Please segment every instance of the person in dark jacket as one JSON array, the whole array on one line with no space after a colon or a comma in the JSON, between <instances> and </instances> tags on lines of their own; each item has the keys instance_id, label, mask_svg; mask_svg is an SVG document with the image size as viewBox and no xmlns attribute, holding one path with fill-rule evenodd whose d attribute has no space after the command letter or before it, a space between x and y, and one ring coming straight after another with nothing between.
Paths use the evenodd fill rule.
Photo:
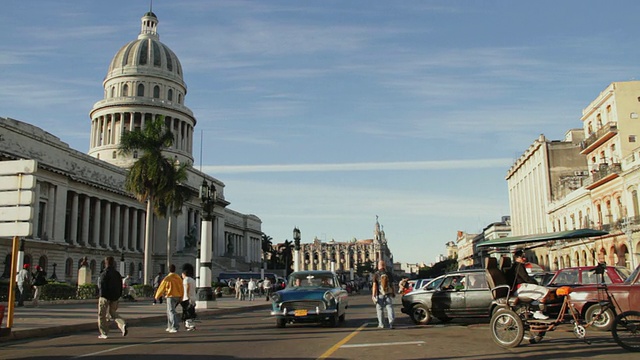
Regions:
<instances>
[{"instance_id":1,"label":"person in dark jacket","mask_svg":"<svg viewBox=\"0 0 640 360\"><path fill-rule=\"evenodd\" d=\"M547 295L549 291L546 287L538 285L536 281L528 275L525 265L527 261L526 256L523 250L516 250L514 254L514 263L510 270L508 278L512 279L515 290L514 294L520 299L532 300L540 305L540 310L534 311L533 316L535 319L542 320L549 318L542 311L544 308L543 300Z\"/></svg>"},{"instance_id":2,"label":"person in dark jacket","mask_svg":"<svg viewBox=\"0 0 640 360\"><path fill-rule=\"evenodd\" d=\"M104 259L105 268L101 273L98 280L99 292L98 315L98 325L100 333L99 339L107 339L109 330L106 317L108 313L118 326L124 337L128 332L127 325L124 319L120 317L117 311L119 300L122 295L122 275L115 269L113 256L109 256Z\"/></svg>"}]
</instances>

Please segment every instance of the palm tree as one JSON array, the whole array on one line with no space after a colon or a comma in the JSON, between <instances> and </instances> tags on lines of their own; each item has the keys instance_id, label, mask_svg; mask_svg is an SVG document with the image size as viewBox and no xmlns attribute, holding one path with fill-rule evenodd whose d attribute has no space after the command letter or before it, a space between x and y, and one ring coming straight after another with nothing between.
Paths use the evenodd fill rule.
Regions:
<instances>
[{"instance_id":1,"label":"palm tree","mask_svg":"<svg viewBox=\"0 0 640 360\"><path fill-rule=\"evenodd\" d=\"M281 259L283 263L285 271L286 276L288 277L291 273L290 268L294 244L293 242L289 240L285 240L283 244L279 246L279 251L281 255Z\"/></svg>"},{"instance_id":2,"label":"palm tree","mask_svg":"<svg viewBox=\"0 0 640 360\"><path fill-rule=\"evenodd\" d=\"M272 250L272 237L271 237L264 233L262 233L262 239L261 244L263 255L263 261L265 261L266 263L267 258L267 254L271 254Z\"/></svg>"},{"instance_id":3,"label":"palm tree","mask_svg":"<svg viewBox=\"0 0 640 360\"><path fill-rule=\"evenodd\" d=\"M157 115L155 119L146 123L144 129L127 132L123 132L119 146L120 154L127 155L138 149L143 152L130 168L125 181L125 189L133 193L140 202L147 204L144 249L144 284L149 285L151 270L151 247L150 243L154 213L158 216L163 216L162 209L165 205L162 200L176 184L174 175L176 171L173 162L165 157L162 151L172 145L175 137L162 117Z\"/></svg>"},{"instance_id":4,"label":"palm tree","mask_svg":"<svg viewBox=\"0 0 640 360\"><path fill-rule=\"evenodd\" d=\"M169 184L175 184L175 186L168 188L167 191L160 200L160 214L163 217L168 215L167 234L167 242L166 246L167 256L167 264L171 264L171 239L172 223L173 217L181 214L184 203L190 199L192 195L191 190L182 184L187 180L187 168L190 164L180 164L176 161L173 161L173 167L175 171L172 173L173 179Z\"/></svg>"}]
</instances>

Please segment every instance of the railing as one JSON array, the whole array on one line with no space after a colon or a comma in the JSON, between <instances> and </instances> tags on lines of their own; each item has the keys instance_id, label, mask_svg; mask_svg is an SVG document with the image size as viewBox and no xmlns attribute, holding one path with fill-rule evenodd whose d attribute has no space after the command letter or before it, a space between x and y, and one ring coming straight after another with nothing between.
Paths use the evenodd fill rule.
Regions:
<instances>
[{"instance_id":1,"label":"railing","mask_svg":"<svg viewBox=\"0 0 640 360\"><path fill-rule=\"evenodd\" d=\"M616 163L610 164L604 163L599 165L598 170L593 171L592 178L593 182L597 182L597 181L606 177L611 174L618 174L622 172L621 163Z\"/></svg>"},{"instance_id":2,"label":"railing","mask_svg":"<svg viewBox=\"0 0 640 360\"><path fill-rule=\"evenodd\" d=\"M607 133L612 132L617 132L617 122L609 122L582 142L581 146L582 150L586 149Z\"/></svg>"}]
</instances>

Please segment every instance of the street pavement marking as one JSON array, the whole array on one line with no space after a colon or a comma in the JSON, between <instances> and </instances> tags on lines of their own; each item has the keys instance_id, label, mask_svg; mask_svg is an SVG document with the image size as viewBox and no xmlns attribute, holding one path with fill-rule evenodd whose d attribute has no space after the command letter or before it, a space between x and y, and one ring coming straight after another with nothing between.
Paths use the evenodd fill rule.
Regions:
<instances>
[{"instance_id":1,"label":"street pavement marking","mask_svg":"<svg viewBox=\"0 0 640 360\"><path fill-rule=\"evenodd\" d=\"M328 358L330 356L342 346L364 329L366 327L370 324L369 323L365 323L334 345L319 357L315 360L320 360Z\"/></svg>"},{"instance_id":2,"label":"street pavement marking","mask_svg":"<svg viewBox=\"0 0 640 360\"><path fill-rule=\"evenodd\" d=\"M133 344L129 345L121 346L114 348L112 348L88 354L80 355L73 358L79 358L90 357L110 352L127 348L142 345L150 344L164 341L169 339L170 338L166 338L162 339L158 339L150 342L144 343Z\"/></svg>"},{"instance_id":3,"label":"street pavement marking","mask_svg":"<svg viewBox=\"0 0 640 360\"><path fill-rule=\"evenodd\" d=\"M402 342L382 343L362 344L358 344L342 345L341 348L354 348L364 347L385 346L406 345L418 345L426 343L423 341L411 341L409 342Z\"/></svg>"}]
</instances>

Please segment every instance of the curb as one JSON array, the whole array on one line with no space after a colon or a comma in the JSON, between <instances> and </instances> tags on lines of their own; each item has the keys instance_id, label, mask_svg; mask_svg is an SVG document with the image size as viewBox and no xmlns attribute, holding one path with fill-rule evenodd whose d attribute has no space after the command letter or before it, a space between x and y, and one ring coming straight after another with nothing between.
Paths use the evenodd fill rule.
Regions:
<instances>
[{"instance_id":1,"label":"curb","mask_svg":"<svg viewBox=\"0 0 640 360\"><path fill-rule=\"evenodd\" d=\"M96 321L67 325L63 325L38 329L29 329L12 331L4 336L0 336L0 343L4 343L13 341L43 337L49 337L65 335L74 333L95 330L97 333L97 319ZM217 315L231 314L270 308L272 304L261 304L248 306L201 310L197 313L199 319L207 319ZM166 314L129 319L125 318L128 326L132 326L165 321L167 320Z\"/></svg>"}]
</instances>

